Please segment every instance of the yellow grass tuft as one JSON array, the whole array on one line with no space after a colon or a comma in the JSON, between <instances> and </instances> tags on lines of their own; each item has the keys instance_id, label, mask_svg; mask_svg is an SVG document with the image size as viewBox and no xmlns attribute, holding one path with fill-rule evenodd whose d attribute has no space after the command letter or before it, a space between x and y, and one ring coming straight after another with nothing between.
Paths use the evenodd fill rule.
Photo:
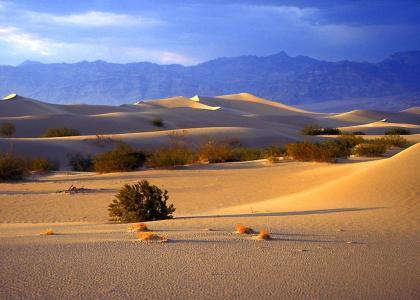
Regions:
<instances>
[{"instance_id":1,"label":"yellow grass tuft","mask_svg":"<svg viewBox=\"0 0 420 300\"><path fill-rule=\"evenodd\" d=\"M262 229L258 235L254 237L253 238L253 239L258 240L267 240L271 239L271 237L269 233L266 229Z\"/></svg>"},{"instance_id":2,"label":"yellow grass tuft","mask_svg":"<svg viewBox=\"0 0 420 300\"><path fill-rule=\"evenodd\" d=\"M54 235L55 234L53 230L54 229L49 228L51 229L47 229L46 231L40 233L40 235Z\"/></svg>"},{"instance_id":3,"label":"yellow grass tuft","mask_svg":"<svg viewBox=\"0 0 420 300\"><path fill-rule=\"evenodd\" d=\"M139 232L137 236L139 240L149 242L153 241L158 242L167 242L168 240L166 237L160 236L152 232Z\"/></svg>"},{"instance_id":4,"label":"yellow grass tuft","mask_svg":"<svg viewBox=\"0 0 420 300\"><path fill-rule=\"evenodd\" d=\"M146 224L142 223L135 223L137 224L133 224L128 227L128 231L131 232L138 232L147 231L148 229Z\"/></svg>"},{"instance_id":5,"label":"yellow grass tuft","mask_svg":"<svg viewBox=\"0 0 420 300\"><path fill-rule=\"evenodd\" d=\"M237 224L236 226L236 230L235 232L239 234L251 234L255 231L252 228L244 226L245 225Z\"/></svg>"}]
</instances>

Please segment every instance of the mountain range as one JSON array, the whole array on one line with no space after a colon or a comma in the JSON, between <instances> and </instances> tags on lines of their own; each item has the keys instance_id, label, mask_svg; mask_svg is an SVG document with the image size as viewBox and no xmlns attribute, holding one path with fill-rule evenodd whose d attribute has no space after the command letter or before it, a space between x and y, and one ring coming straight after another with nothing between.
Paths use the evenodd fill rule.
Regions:
<instances>
[{"instance_id":1,"label":"mountain range","mask_svg":"<svg viewBox=\"0 0 420 300\"><path fill-rule=\"evenodd\" d=\"M322 61L305 56L292 57L283 52L264 57L252 56L243 56L228 58L219 58L193 66L171 65L162 65L146 62L121 64L102 61L71 63L58 63L46 64L34 61L27 61L17 66L0 66L0 94L16 93L29 97L56 103L79 103L119 105L125 103L132 103L140 100L161 98L179 95L191 96L196 95L215 95L245 92L256 94L262 97L308 109L323 111L337 111L358 108L389 110L397 110L420 105L420 51L397 52L379 63L343 61L335 62Z\"/></svg>"}]
</instances>

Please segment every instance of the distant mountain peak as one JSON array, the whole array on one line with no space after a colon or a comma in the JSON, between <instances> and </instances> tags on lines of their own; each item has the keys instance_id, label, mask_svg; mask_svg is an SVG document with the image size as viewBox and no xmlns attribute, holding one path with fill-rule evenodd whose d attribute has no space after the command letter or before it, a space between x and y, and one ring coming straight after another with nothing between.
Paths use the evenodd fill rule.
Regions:
<instances>
[{"instance_id":1,"label":"distant mountain peak","mask_svg":"<svg viewBox=\"0 0 420 300\"><path fill-rule=\"evenodd\" d=\"M24 61L20 64L18 65L21 66L34 65L38 65L42 64L42 62L30 60L26 60Z\"/></svg>"}]
</instances>

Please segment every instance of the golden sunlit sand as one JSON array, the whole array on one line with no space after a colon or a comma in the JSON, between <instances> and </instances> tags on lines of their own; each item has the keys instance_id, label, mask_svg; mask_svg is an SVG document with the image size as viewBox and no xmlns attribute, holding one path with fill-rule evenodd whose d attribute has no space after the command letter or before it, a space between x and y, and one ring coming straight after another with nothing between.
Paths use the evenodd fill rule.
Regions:
<instances>
[{"instance_id":1,"label":"golden sunlit sand","mask_svg":"<svg viewBox=\"0 0 420 300\"><path fill-rule=\"evenodd\" d=\"M416 299L420 294L419 282L420 244L419 204L420 196L420 122L417 108L391 114L363 111L335 114L309 112L247 94L238 94L216 97L172 98L119 107L73 105L69 106L53 105L17 96L0 104L0 119L15 123L18 130L13 141L15 151L23 155L46 155L61 161L61 170L43 175L33 175L28 181L0 183L0 261L2 268L0 298L87 299L136 299L140 298L215 299L291 299L304 298L335 299L339 298L366 299ZM141 147L162 145L167 143L169 133L176 129L187 129L189 138L196 142L207 137L234 137L251 146L283 144L304 139L299 132L304 125L312 124L366 131L366 138L382 136L387 129L397 126L409 129L413 134L406 137L413 145L405 149L394 149L385 157L369 159L347 159L335 164L284 160L274 163L263 160L215 164L195 164L176 169L148 169L131 172L103 174L69 171L66 161L68 152L98 153L108 148L97 144L97 133ZM108 205L124 184L132 184L144 179L169 191L169 202L175 205L174 219L131 224L114 224L109 221ZM82 136L52 138L38 138L48 128L60 124L82 131ZM75 193L56 193L65 190L70 186L83 187L85 192ZM159 116L166 125L157 129L150 121ZM7 150L9 139L0 139L1 148ZM328 137L309 137L317 141Z\"/></svg>"}]
</instances>

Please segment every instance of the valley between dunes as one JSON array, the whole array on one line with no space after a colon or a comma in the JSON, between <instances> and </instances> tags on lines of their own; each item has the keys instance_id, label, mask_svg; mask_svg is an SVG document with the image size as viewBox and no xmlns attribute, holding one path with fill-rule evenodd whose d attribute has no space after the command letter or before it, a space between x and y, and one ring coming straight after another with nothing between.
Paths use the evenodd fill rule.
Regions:
<instances>
[{"instance_id":1,"label":"valley between dunes","mask_svg":"<svg viewBox=\"0 0 420 300\"><path fill-rule=\"evenodd\" d=\"M420 120L418 107L400 112L357 111L333 114L309 112L247 94L214 97L172 98L118 107L72 105L64 106L49 104L21 97L0 103L0 120L16 123L15 152L36 156L42 154L60 161L62 170L46 175L34 175L28 182L0 183L0 299L11 299L307 299L418 299L420 295L420 182ZM367 132L366 138L380 136L391 127L409 128L413 134L406 137L414 145L386 158L342 160L337 164L285 161L272 165L265 160L233 163L191 165L176 169L148 169L124 173L97 174L67 171L66 156L69 152L97 153L111 146L97 146L95 134L104 134L139 147L157 147L167 142L167 136L173 129L186 129L193 142L208 137L235 137L248 146L280 145L304 139L298 132L303 125L313 124ZM110 224L106 208L122 185L134 183L142 178L169 191L170 201L176 208L173 220L146 222L150 230L168 238L168 243L144 243L137 240L134 233L127 232L127 224ZM60 138L39 138L46 128L60 124L81 130L82 136ZM267 228L272 236L272 240L256 241L249 236L233 233L238 222L258 230ZM69 195L55 192L71 185L87 188L89 192ZM156 115L164 120L165 127L158 130L149 123ZM49 227L58 234L50 236L39 236ZM1 138L0 145L5 150L9 141ZM319 141L326 137L311 137Z\"/></svg>"}]
</instances>

